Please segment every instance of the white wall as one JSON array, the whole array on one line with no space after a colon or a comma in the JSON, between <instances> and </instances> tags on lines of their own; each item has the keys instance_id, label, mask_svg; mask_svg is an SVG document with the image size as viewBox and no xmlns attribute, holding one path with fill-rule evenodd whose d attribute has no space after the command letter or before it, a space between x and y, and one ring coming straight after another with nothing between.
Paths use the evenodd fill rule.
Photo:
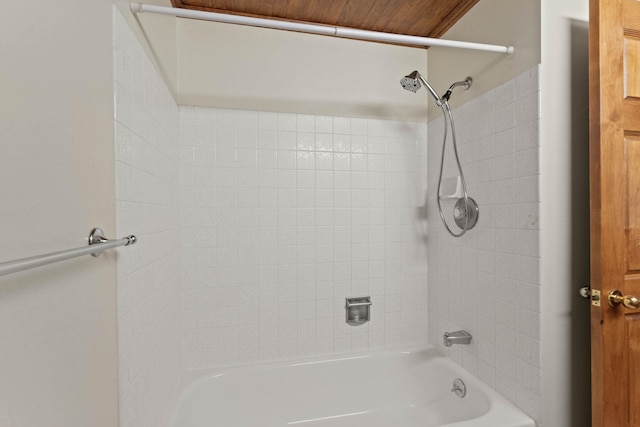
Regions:
<instances>
[{"instance_id":1,"label":"white wall","mask_svg":"<svg viewBox=\"0 0 640 427\"><path fill-rule=\"evenodd\" d=\"M192 107L180 107L181 188L181 224L185 322L185 368L190 369L338 353L426 342L426 246L421 209L426 182L426 124L355 118ZM370 323L355 327L345 324L345 297L370 295L373 303Z\"/></svg>"},{"instance_id":2,"label":"white wall","mask_svg":"<svg viewBox=\"0 0 640 427\"><path fill-rule=\"evenodd\" d=\"M426 50L291 32L183 19L178 19L178 91L180 104L297 113L418 120L426 117L426 104L423 96L413 96L402 89L398 82L405 75L416 69L426 69Z\"/></svg>"},{"instance_id":3,"label":"white wall","mask_svg":"<svg viewBox=\"0 0 640 427\"><path fill-rule=\"evenodd\" d=\"M443 116L429 123L429 197L428 201L429 237L429 290L428 295L429 341L441 351L509 399L536 420L540 419L540 374L542 363L540 355L540 228L538 108L539 99L538 66L528 71L454 110L458 147L469 194L479 205L479 219L477 225L460 238L449 237L440 220L435 199L437 188L443 130ZM468 330L473 336L471 346L443 347L442 334L460 329ZM460 174L452 161L452 142L449 138L443 178ZM453 231L460 232L453 221L453 202L442 200L443 212Z\"/></svg>"},{"instance_id":4,"label":"white wall","mask_svg":"<svg viewBox=\"0 0 640 427\"><path fill-rule=\"evenodd\" d=\"M175 400L176 387L182 370L181 338L182 328L179 259L178 210L178 108L162 78L123 15L114 8L114 95L116 106L115 124L116 170L116 201L117 231L119 235L136 234L139 241L117 260L118 286L118 319L120 414L120 427L155 427L165 425L167 414Z\"/></svg>"},{"instance_id":5,"label":"white wall","mask_svg":"<svg viewBox=\"0 0 640 427\"><path fill-rule=\"evenodd\" d=\"M111 31L111 0L93 1L62 0L57 2L7 2L0 19L2 65L0 69L0 137L2 148L0 159L0 217L1 261L86 245L88 233L95 226L102 226L109 237L115 237L114 190L112 46ZM96 426L113 427L117 425L117 387L115 251L95 259L91 256L0 278L0 425L9 427L74 426Z\"/></svg>"},{"instance_id":6,"label":"white wall","mask_svg":"<svg viewBox=\"0 0 640 427\"><path fill-rule=\"evenodd\" d=\"M577 290L589 283L589 231L588 144L588 0L573 0L564 2L542 1L541 130L541 222L542 226L541 249L544 255L541 271L542 289L542 357L544 361L542 387L543 425L580 427L590 424L589 304L578 297Z\"/></svg>"},{"instance_id":7,"label":"white wall","mask_svg":"<svg viewBox=\"0 0 640 427\"><path fill-rule=\"evenodd\" d=\"M540 0L481 0L444 35L442 39L461 40L483 43L514 46L515 50L513 54L509 55L450 48L432 47L428 50L429 65L428 80L441 93L455 81L462 80L469 75L475 80L470 90L457 92L451 102L453 106L461 105L521 74L540 62ZM441 113L432 102L429 107L429 117L434 118Z\"/></svg>"}]
</instances>

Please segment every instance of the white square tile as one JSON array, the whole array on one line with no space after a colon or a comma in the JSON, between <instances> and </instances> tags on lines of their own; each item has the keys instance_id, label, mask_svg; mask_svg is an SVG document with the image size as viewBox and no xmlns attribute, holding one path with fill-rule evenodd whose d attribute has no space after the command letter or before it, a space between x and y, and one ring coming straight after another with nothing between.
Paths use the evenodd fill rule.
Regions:
<instances>
[{"instance_id":1,"label":"white square tile","mask_svg":"<svg viewBox=\"0 0 640 427\"><path fill-rule=\"evenodd\" d=\"M299 150L312 151L316 149L316 134L312 132L302 132L298 131L296 135L296 139L297 143L296 147L298 151Z\"/></svg>"},{"instance_id":2,"label":"white square tile","mask_svg":"<svg viewBox=\"0 0 640 427\"><path fill-rule=\"evenodd\" d=\"M327 152L315 152L315 168L318 170L334 170L334 160L333 153Z\"/></svg>"},{"instance_id":3,"label":"white square tile","mask_svg":"<svg viewBox=\"0 0 640 427\"><path fill-rule=\"evenodd\" d=\"M540 173L539 164L539 148L535 148L529 149L522 151L517 152L515 157L516 171L516 176L520 177L533 175L537 175Z\"/></svg>"},{"instance_id":4,"label":"white square tile","mask_svg":"<svg viewBox=\"0 0 640 427\"><path fill-rule=\"evenodd\" d=\"M516 94L517 98L521 98L528 95L540 91L539 82L539 71L537 67L535 67L529 70L528 70L517 76L516 81Z\"/></svg>"},{"instance_id":5,"label":"white square tile","mask_svg":"<svg viewBox=\"0 0 640 427\"><path fill-rule=\"evenodd\" d=\"M316 153L312 151L299 151L296 153L296 165L297 169L310 170L315 169L316 165Z\"/></svg>"},{"instance_id":6,"label":"white square tile","mask_svg":"<svg viewBox=\"0 0 640 427\"><path fill-rule=\"evenodd\" d=\"M540 284L540 259L536 257L526 256L517 256L517 269L516 278L520 281L527 282L533 284Z\"/></svg>"},{"instance_id":7,"label":"white square tile","mask_svg":"<svg viewBox=\"0 0 640 427\"><path fill-rule=\"evenodd\" d=\"M519 177L515 179L515 190L514 201L519 204L522 203L532 203L540 201L539 188L539 178L538 174L533 176Z\"/></svg>"},{"instance_id":8,"label":"white square tile","mask_svg":"<svg viewBox=\"0 0 640 427\"><path fill-rule=\"evenodd\" d=\"M250 148L255 149L257 146L258 137L258 133L255 128L251 129L241 128L236 130L236 143L239 148Z\"/></svg>"},{"instance_id":9,"label":"white square tile","mask_svg":"<svg viewBox=\"0 0 640 427\"><path fill-rule=\"evenodd\" d=\"M257 149L244 149L238 148L236 153L237 161L236 165L239 167L255 168L257 165Z\"/></svg>"},{"instance_id":10,"label":"white square tile","mask_svg":"<svg viewBox=\"0 0 640 427\"><path fill-rule=\"evenodd\" d=\"M514 128L510 128L502 131L498 132L494 135L494 148L496 156L512 153L515 151L515 143Z\"/></svg>"},{"instance_id":11,"label":"white square tile","mask_svg":"<svg viewBox=\"0 0 640 427\"><path fill-rule=\"evenodd\" d=\"M351 119L346 117L333 117L333 128L334 126L333 132L336 134L343 134L347 135L351 133Z\"/></svg>"},{"instance_id":12,"label":"white square tile","mask_svg":"<svg viewBox=\"0 0 640 427\"><path fill-rule=\"evenodd\" d=\"M516 253L516 230L510 229L504 228L506 229L496 229L495 233L496 239L496 249L498 252L511 253Z\"/></svg>"},{"instance_id":13,"label":"white square tile","mask_svg":"<svg viewBox=\"0 0 640 427\"><path fill-rule=\"evenodd\" d=\"M539 213L539 203L525 203L516 205L515 220L516 228L522 229L537 230L540 228Z\"/></svg>"},{"instance_id":14,"label":"white square tile","mask_svg":"<svg viewBox=\"0 0 640 427\"><path fill-rule=\"evenodd\" d=\"M540 314L536 312L527 310L522 308L517 310L516 317L516 328L517 332L528 336L539 341L540 337Z\"/></svg>"},{"instance_id":15,"label":"white square tile","mask_svg":"<svg viewBox=\"0 0 640 427\"><path fill-rule=\"evenodd\" d=\"M501 372L496 372L496 389L500 394L504 396L514 404L516 404L516 382L515 377L510 377L506 375Z\"/></svg>"},{"instance_id":16,"label":"white square tile","mask_svg":"<svg viewBox=\"0 0 640 427\"><path fill-rule=\"evenodd\" d=\"M536 92L517 99L515 106L515 124L518 125L539 119L540 118L539 103L539 94Z\"/></svg>"},{"instance_id":17,"label":"white square tile","mask_svg":"<svg viewBox=\"0 0 640 427\"><path fill-rule=\"evenodd\" d=\"M540 411L541 399L540 395L534 393L525 387L518 383L517 385L516 402L517 406L523 410L528 415L535 419L540 419Z\"/></svg>"},{"instance_id":18,"label":"white square tile","mask_svg":"<svg viewBox=\"0 0 640 427\"><path fill-rule=\"evenodd\" d=\"M495 103L496 107L498 107L514 102L516 97L516 83L514 80L510 80L495 88Z\"/></svg>"},{"instance_id":19,"label":"white square tile","mask_svg":"<svg viewBox=\"0 0 640 427\"><path fill-rule=\"evenodd\" d=\"M383 136L371 136L359 139L360 143L366 142L366 151L361 150L357 150L357 152L367 152L371 153L384 154L386 150L386 138Z\"/></svg>"},{"instance_id":20,"label":"white square tile","mask_svg":"<svg viewBox=\"0 0 640 427\"><path fill-rule=\"evenodd\" d=\"M334 135L329 133L317 133L316 136L316 149L319 151L327 151L331 152L334 151Z\"/></svg>"},{"instance_id":21,"label":"white square tile","mask_svg":"<svg viewBox=\"0 0 640 427\"><path fill-rule=\"evenodd\" d=\"M510 103L502 106L497 106L495 114L495 131L498 132L508 129L513 128L515 124L515 103Z\"/></svg>"},{"instance_id":22,"label":"white square tile","mask_svg":"<svg viewBox=\"0 0 640 427\"><path fill-rule=\"evenodd\" d=\"M329 116L315 116L315 132L320 133L333 133L333 117Z\"/></svg>"},{"instance_id":23,"label":"white square tile","mask_svg":"<svg viewBox=\"0 0 640 427\"><path fill-rule=\"evenodd\" d=\"M516 288L516 292L517 306L530 311L540 313L540 286L527 283L523 282L517 282Z\"/></svg>"},{"instance_id":24,"label":"white square tile","mask_svg":"<svg viewBox=\"0 0 640 427\"><path fill-rule=\"evenodd\" d=\"M258 126L258 112L255 111L237 110L235 112L235 121L238 128L243 129L251 129L255 130Z\"/></svg>"},{"instance_id":25,"label":"white square tile","mask_svg":"<svg viewBox=\"0 0 640 427\"><path fill-rule=\"evenodd\" d=\"M492 160L491 168L492 172L491 174L492 180L506 180L515 178L517 172L516 171L515 157L513 153L495 157Z\"/></svg>"},{"instance_id":26,"label":"white square tile","mask_svg":"<svg viewBox=\"0 0 640 427\"><path fill-rule=\"evenodd\" d=\"M257 153L257 167L264 169L273 169L277 168L278 164L277 159L277 150L267 149L258 149L256 155Z\"/></svg>"},{"instance_id":27,"label":"white square tile","mask_svg":"<svg viewBox=\"0 0 640 427\"><path fill-rule=\"evenodd\" d=\"M277 150L277 154L278 168L281 169L296 169L297 160L296 159L296 152L287 150Z\"/></svg>"},{"instance_id":28,"label":"white square tile","mask_svg":"<svg viewBox=\"0 0 640 427\"><path fill-rule=\"evenodd\" d=\"M297 133L292 131L277 131L277 148L281 150L295 150L297 147Z\"/></svg>"},{"instance_id":29,"label":"white square tile","mask_svg":"<svg viewBox=\"0 0 640 427\"><path fill-rule=\"evenodd\" d=\"M267 112L258 112L258 129L271 130L278 130L278 118L277 113Z\"/></svg>"},{"instance_id":30,"label":"white square tile","mask_svg":"<svg viewBox=\"0 0 640 427\"><path fill-rule=\"evenodd\" d=\"M298 132L311 132L311 133L315 132L315 117L311 115L306 115L298 114L296 117L296 128Z\"/></svg>"},{"instance_id":31,"label":"white square tile","mask_svg":"<svg viewBox=\"0 0 640 427\"><path fill-rule=\"evenodd\" d=\"M372 136L384 136L385 134L386 121L382 120L374 119L367 119L367 135Z\"/></svg>"},{"instance_id":32,"label":"white square tile","mask_svg":"<svg viewBox=\"0 0 640 427\"><path fill-rule=\"evenodd\" d=\"M515 147L516 151L521 151L539 146L539 120L534 120L524 123L520 124L515 127Z\"/></svg>"},{"instance_id":33,"label":"white square tile","mask_svg":"<svg viewBox=\"0 0 640 427\"><path fill-rule=\"evenodd\" d=\"M296 131L297 125L296 114L281 113L277 113L277 129L280 131Z\"/></svg>"},{"instance_id":34,"label":"white square tile","mask_svg":"<svg viewBox=\"0 0 640 427\"><path fill-rule=\"evenodd\" d=\"M221 127L232 128L236 128L236 116L237 110L219 109L213 109L212 113L215 113L215 125Z\"/></svg>"},{"instance_id":35,"label":"white square tile","mask_svg":"<svg viewBox=\"0 0 640 427\"><path fill-rule=\"evenodd\" d=\"M316 175L315 171L311 170L296 170L297 178L296 184L298 188L311 189L316 189Z\"/></svg>"},{"instance_id":36,"label":"white square tile","mask_svg":"<svg viewBox=\"0 0 640 427\"><path fill-rule=\"evenodd\" d=\"M343 153L347 153L351 151L351 136L347 134L335 134L334 137L334 151Z\"/></svg>"},{"instance_id":37,"label":"white square tile","mask_svg":"<svg viewBox=\"0 0 640 427\"><path fill-rule=\"evenodd\" d=\"M275 130L261 130L263 129L257 131L257 147L265 149L276 149L278 146L278 132Z\"/></svg>"},{"instance_id":38,"label":"white square tile","mask_svg":"<svg viewBox=\"0 0 640 427\"><path fill-rule=\"evenodd\" d=\"M534 257L540 257L539 238L539 234L540 234L538 230L525 230L520 229L516 230L517 250L518 255L524 255Z\"/></svg>"},{"instance_id":39,"label":"white square tile","mask_svg":"<svg viewBox=\"0 0 640 427\"><path fill-rule=\"evenodd\" d=\"M351 118L350 121L351 135L367 135L367 119L359 118Z\"/></svg>"}]
</instances>

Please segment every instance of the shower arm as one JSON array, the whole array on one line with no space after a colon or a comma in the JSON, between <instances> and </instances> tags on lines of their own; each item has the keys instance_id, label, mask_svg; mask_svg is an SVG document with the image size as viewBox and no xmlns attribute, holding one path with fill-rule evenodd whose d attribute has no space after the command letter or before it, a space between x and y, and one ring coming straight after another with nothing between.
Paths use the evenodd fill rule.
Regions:
<instances>
[{"instance_id":1,"label":"shower arm","mask_svg":"<svg viewBox=\"0 0 640 427\"><path fill-rule=\"evenodd\" d=\"M467 77L464 81L460 81L453 83L442 97L442 100L448 102L454 88L460 86L464 86L465 90L468 90L471 86L472 82L472 78L471 77Z\"/></svg>"}]
</instances>

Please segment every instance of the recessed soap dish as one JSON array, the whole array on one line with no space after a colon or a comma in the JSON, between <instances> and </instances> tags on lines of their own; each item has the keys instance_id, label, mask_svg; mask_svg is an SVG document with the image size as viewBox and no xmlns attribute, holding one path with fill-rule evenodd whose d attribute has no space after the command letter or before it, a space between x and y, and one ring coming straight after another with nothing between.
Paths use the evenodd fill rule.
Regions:
<instances>
[{"instance_id":1,"label":"recessed soap dish","mask_svg":"<svg viewBox=\"0 0 640 427\"><path fill-rule=\"evenodd\" d=\"M346 323L355 326L368 322L370 319L370 307L372 303L369 296L365 297L346 298L346 303L345 307L346 311Z\"/></svg>"}]
</instances>

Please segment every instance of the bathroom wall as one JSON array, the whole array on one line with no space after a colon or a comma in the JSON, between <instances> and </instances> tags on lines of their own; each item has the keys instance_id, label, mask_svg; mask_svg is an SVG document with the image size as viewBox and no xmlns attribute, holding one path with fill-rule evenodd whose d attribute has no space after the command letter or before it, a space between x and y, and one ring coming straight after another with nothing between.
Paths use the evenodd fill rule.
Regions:
<instances>
[{"instance_id":1,"label":"bathroom wall","mask_svg":"<svg viewBox=\"0 0 640 427\"><path fill-rule=\"evenodd\" d=\"M109 238L115 234L113 152L113 107L111 33L111 0L91 1L62 0L54 2L5 2L0 17L0 54L2 58L0 85L0 143L2 147L0 158L0 240L0 262L84 246L92 227L102 226ZM117 424L117 349L116 334L115 251L96 258L88 256L0 278L0 425L8 427L77 426L113 427Z\"/></svg>"},{"instance_id":2,"label":"bathroom wall","mask_svg":"<svg viewBox=\"0 0 640 427\"><path fill-rule=\"evenodd\" d=\"M426 233L423 210L426 172L426 124L357 118L194 107L180 107L180 202L181 216L183 304L185 316L185 367L191 369L337 353L424 342L426 338ZM345 324L345 296L370 296L373 303L370 323L356 327Z\"/></svg>"},{"instance_id":3,"label":"bathroom wall","mask_svg":"<svg viewBox=\"0 0 640 427\"><path fill-rule=\"evenodd\" d=\"M182 328L180 297L178 198L178 107L159 73L120 12L113 8L113 35L115 109L116 231L118 236L135 233L139 240L117 259L118 293L118 334L120 409L120 427L154 427L162 425L175 398L176 386L182 370L181 338Z\"/></svg>"},{"instance_id":4,"label":"bathroom wall","mask_svg":"<svg viewBox=\"0 0 640 427\"><path fill-rule=\"evenodd\" d=\"M427 107L422 96L408 96L396 85L401 77L416 69L427 69L427 51L422 48L414 48L293 32L184 19L178 19L178 102L183 105L191 105L269 111L407 120L422 120L426 115Z\"/></svg>"},{"instance_id":5,"label":"bathroom wall","mask_svg":"<svg viewBox=\"0 0 640 427\"><path fill-rule=\"evenodd\" d=\"M539 188L541 229L539 239L540 253L545 255L540 261L539 325L540 333L540 359L544 361L540 379L523 388L530 390L538 386L540 398L530 401L537 410L539 423L580 427L589 424L589 309L577 295L577 289L588 282L589 269L588 160L588 0L574 0L561 2L526 0L515 2L491 1L480 3L444 36L451 38L459 37L487 42L510 41L516 46L516 56L503 58L487 55L471 55L461 51L429 50L429 78L439 85L453 69L464 69L475 78L476 91L460 92L459 105L502 83L496 77L505 80L516 76L508 73L517 70L521 48L539 58L540 111ZM500 19L505 7L519 7L519 11Z\"/></svg>"},{"instance_id":6,"label":"bathroom wall","mask_svg":"<svg viewBox=\"0 0 640 427\"><path fill-rule=\"evenodd\" d=\"M589 225L589 70L588 53L589 2L585 0L568 0L560 2L544 0L542 4L542 58L540 78L541 86L541 170L540 191L542 203L540 213L542 226L541 249L544 256L541 269L542 347L543 370L542 389L544 422L549 425L557 424L565 426L578 427L590 425L590 305L578 296L578 288L589 285Z\"/></svg>"},{"instance_id":7,"label":"bathroom wall","mask_svg":"<svg viewBox=\"0 0 640 427\"><path fill-rule=\"evenodd\" d=\"M450 237L441 224L436 205L437 186L443 126L443 116L429 123L429 192L428 207L429 229L429 283L428 308L429 342L506 397L535 419L540 420L540 382L541 370L540 345L540 275L539 116L539 70L535 67L453 110L461 159L469 194L479 205L480 212L477 226L460 238ZM464 329L473 334L472 345L446 348L441 341L443 332ZM445 215L454 231L460 231L453 222L451 201L442 201ZM450 158L445 164L444 178L459 175ZM453 156L450 146L447 156Z\"/></svg>"},{"instance_id":8,"label":"bathroom wall","mask_svg":"<svg viewBox=\"0 0 640 427\"><path fill-rule=\"evenodd\" d=\"M430 83L441 92L456 80L462 80L467 76L473 76L474 85L467 91L459 92L456 97L452 97L451 105L459 106L512 79L523 72L540 63L541 53L541 0L483 0L477 4L443 35L442 39L460 40L491 44L515 46L514 53L507 55L461 49L431 47L428 52L430 66L428 74ZM429 118L434 119L440 112L433 102L429 107Z\"/></svg>"}]
</instances>

